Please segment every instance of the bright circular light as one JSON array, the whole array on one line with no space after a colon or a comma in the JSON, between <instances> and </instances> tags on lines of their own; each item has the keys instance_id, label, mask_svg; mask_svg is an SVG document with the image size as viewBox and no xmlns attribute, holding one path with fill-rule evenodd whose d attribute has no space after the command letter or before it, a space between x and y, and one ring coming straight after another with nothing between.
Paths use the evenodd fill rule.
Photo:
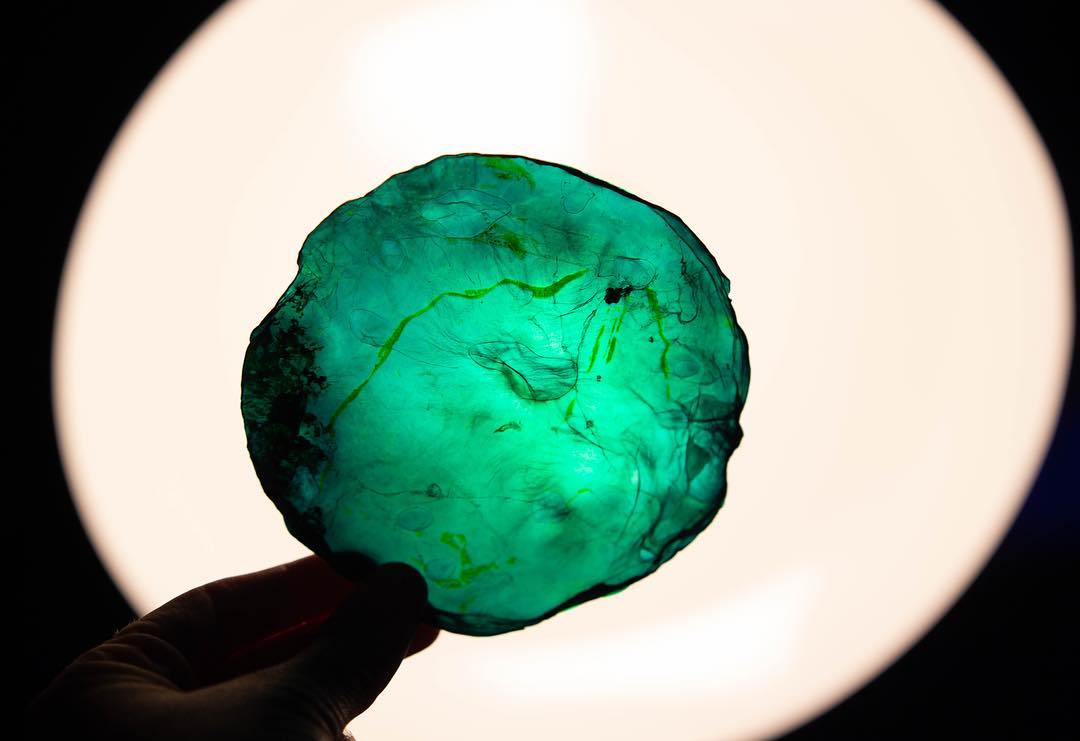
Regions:
<instances>
[{"instance_id":1,"label":"bright circular light","mask_svg":"<svg viewBox=\"0 0 1080 741\"><path fill-rule=\"evenodd\" d=\"M778 733L825 709L882 669L936 621L981 567L1018 509L1046 449L1063 392L1073 320L1068 235L1061 193L1035 130L999 74L958 26L930 2L398 2L248 2L226 5L184 46L143 97L114 143L85 205L64 274L55 340L55 391L60 447L81 516L110 573L138 610L148 610L192 585L302 555L258 485L246 452L239 403L240 368L249 333L292 278L301 240L331 209L402 170L450 151L510 152L569 164L677 211L712 250L732 283L734 306L749 338L754 377L743 417L745 439L731 461L729 500L711 527L659 572L611 599L590 603L522 632L484 639L445 634L431 650L408 660L386 694L353 725L365 737L416 739L455 727L475 738L740 738Z\"/></svg>"}]
</instances>

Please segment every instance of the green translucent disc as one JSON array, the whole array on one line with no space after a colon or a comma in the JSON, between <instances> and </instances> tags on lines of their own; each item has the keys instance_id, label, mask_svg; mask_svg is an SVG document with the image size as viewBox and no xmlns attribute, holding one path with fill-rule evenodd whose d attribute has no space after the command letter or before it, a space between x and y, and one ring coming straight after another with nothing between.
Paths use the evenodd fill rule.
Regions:
<instances>
[{"instance_id":1,"label":"green translucent disc","mask_svg":"<svg viewBox=\"0 0 1080 741\"><path fill-rule=\"evenodd\" d=\"M443 157L392 177L369 194L339 206L308 236L300 253L298 275L252 334L243 369L242 408L250 455L262 484L297 538L349 575L374 562L405 561L425 576L438 623L451 631L485 636L525 627L593 597L612 593L652 572L687 544L712 520L726 496L726 462L742 436L738 420L749 386L747 344L728 298L729 282L701 242L677 216L571 168L522 157L467 154Z\"/></svg>"}]
</instances>

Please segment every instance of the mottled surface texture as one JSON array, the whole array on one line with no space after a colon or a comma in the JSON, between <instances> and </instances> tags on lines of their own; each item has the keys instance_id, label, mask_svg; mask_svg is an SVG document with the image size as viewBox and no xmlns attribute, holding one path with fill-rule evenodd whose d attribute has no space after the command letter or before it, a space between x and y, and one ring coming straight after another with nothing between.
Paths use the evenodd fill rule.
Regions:
<instances>
[{"instance_id":1,"label":"mottled surface texture","mask_svg":"<svg viewBox=\"0 0 1080 741\"><path fill-rule=\"evenodd\" d=\"M242 408L251 456L264 489L284 515L291 533L347 573L370 561L411 563L426 577L438 621L449 630L483 636L521 628L593 597L609 594L652 572L687 544L711 521L725 498L727 460L742 436L738 418L749 387L747 344L728 299L728 282L707 250L677 216L575 170L522 157L465 154L445 157L392 177L368 195L337 207L304 241L296 279L251 336L243 371Z\"/></svg>"}]
</instances>

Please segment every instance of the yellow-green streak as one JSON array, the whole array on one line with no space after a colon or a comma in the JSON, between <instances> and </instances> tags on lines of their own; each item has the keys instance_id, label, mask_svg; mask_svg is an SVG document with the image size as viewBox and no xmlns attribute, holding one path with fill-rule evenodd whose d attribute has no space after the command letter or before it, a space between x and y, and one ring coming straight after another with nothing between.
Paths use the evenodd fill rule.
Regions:
<instances>
[{"instance_id":1,"label":"yellow-green streak","mask_svg":"<svg viewBox=\"0 0 1080 741\"><path fill-rule=\"evenodd\" d=\"M617 335L626 316L630 306L630 297L628 294L623 304L622 310L614 324L609 342L608 350L605 363L610 363L615 350L617 339Z\"/></svg>"},{"instance_id":2,"label":"yellow-green streak","mask_svg":"<svg viewBox=\"0 0 1080 741\"><path fill-rule=\"evenodd\" d=\"M443 532L439 541L458 552L460 563L460 577L456 579L440 579L434 580L438 586L450 589L457 589L468 585L480 574L499 567L495 562L473 565L466 547L466 538L464 534L457 533Z\"/></svg>"},{"instance_id":3,"label":"yellow-green streak","mask_svg":"<svg viewBox=\"0 0 1080 741\"><path fill-rule=\"evenodd\" d=\"M484 232L472 238L497 248L507 249L519 259L524 259L528 252L522 244L522 240L518 235L502 226L496 222Z\"/></svg>"},{"instance_id":4,"label":"yellow-green streak","mask_svg":"<svg viewBox=\"0 0 1080 741\"><path fill-rule=\"evenodd\" d=\"M576 397L569 402L564 417L564 421L568 421L571 416L573 412L574 407L576 403L577 397Z\"/></svg>"},{"instance_id":5,"label":"yellow-green streak","mask_svg":"<svg viewBox=\"0 0 1080 741\"><path fill-rule=\"evenodd\" d=\"M619 317L615 326L614 331L616 333L618 332L628 311L630 305L631 299L631 294L626 296L623 307L623 309Z\"/></svg>"},{"instance_id":6,"label":"yellow-green streak","mask_svg":"<svg viewBox=\"0 0 1080 741\"><path fill-rule=\"evenodd\" d=\"M521 165L511 160L500 158L486 158L484 161L487 166L498 171L495 176L505 179L509 179L514 178L523 179L529 184L530 188L535 188L535 181L532 175Z\"/></svg>"},{"instance_id":7,"label":"yellow-green streak","mask_svg":"<svg viewBox=\"0 0 1080 741\"><path fill-rule=\"evenodd\" d=\"M610 363L614 353L616 345L617 336L613 333L609 343L609 347L605 362Z\"/></svg>"},{"instance_id":8,"label":"yellow-green streak","mask_svg":"<svg viewBox=\"0 0 1080 741\"><path fill-rule=\"evenodd\" d=\"M511 278L505 278L490 286L478 289L466 289L462 291L448 291L438 294L424 307L404 317L398 324L390 336L380 347L376 356L376 362L365 379L349 393L332 414L327 424L327 430L332 431L336 420L355 399L389 357L395 345L410 322L436 306L443 298L452 297L471 299L482 298L500 286L511 285L531 293L534 298L547 298L555 295L566 285L586 274L589 270L584 269L564 276L553 283L545 286L536 286Z\"/></svg>"},{"instance_id":9,"label":"yellow-green streak","mask_svg":"<svg viewBox=\"0 0 1080 741\"><path fill-rule=\"evenodd\" d=\"M665 378L669 379L669 372L666 359L670 344L664 332L663 325L663 315L658 302L655 291L648 287L645 289L651 312L656 322L659 336L664 345L663 349L660 356L660 368ZM667 394L670 399L670 387L668 384Z\"/></svg>"},{"instance_id":10,"label":"yellow-green streak","mask_svg":"<svg viewBox=\"0 0 1080 741\"><path fill-rule=\"evenodd\" d=\"M586 373L591 372L597 356L600 343L606 329L606 324L603 324L600 329L594 343L589 364L587 368Z\"/></svg>"},{"instance_id":11,"label":"yellow-green streak","mask_svg":"<svg viewBox=\"0 0 1080 741\"><path fill-rule=\"evenodd\" d=\"M592 491L588 488L579 488L575 493L575 494L565 501L568 506L573 504L574 500L582 494Z\"/></svg>"}]
</instances>

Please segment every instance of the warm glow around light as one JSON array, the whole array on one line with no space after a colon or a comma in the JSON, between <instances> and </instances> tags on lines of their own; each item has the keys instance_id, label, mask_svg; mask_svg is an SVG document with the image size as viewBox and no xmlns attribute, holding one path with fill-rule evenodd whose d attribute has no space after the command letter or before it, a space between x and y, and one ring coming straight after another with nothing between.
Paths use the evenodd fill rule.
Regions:
<instances>
[{"instance_id":1,"label":"warm glow around light","mask_svg":"<svg viewBox=\"0 0 1080 741\"><path fill-rule=\"evenodd\" d=\"M1062 397L1073 318L1069 240L1061 193L1037 134L1002 77L960 27L929 1L897 0L718 2L245 2L227 4L184 46L143 97L116 139L85 204L63 279L55 339L57 420L63 458L82 519L109 571L138 610L148 610L193 585L302 555L256 481L247 453L239 407L240 371L248 334L290 282L302 239L333 207L438 154L467 151L520 153L577 167L678 213L711 249L732 283L732 302L749 339L752 374L742 444L731 460L729 501L708 530L656 574L610 598L586 604L523 632L483 639L444 634L431 650L409 659L385 695L352 726L359 737L387 739L488 738L744 739L778 733L827 708L882 669L935 622L982 566L1017 511L1044 454Z\"/></svg>"}]
</instances>

